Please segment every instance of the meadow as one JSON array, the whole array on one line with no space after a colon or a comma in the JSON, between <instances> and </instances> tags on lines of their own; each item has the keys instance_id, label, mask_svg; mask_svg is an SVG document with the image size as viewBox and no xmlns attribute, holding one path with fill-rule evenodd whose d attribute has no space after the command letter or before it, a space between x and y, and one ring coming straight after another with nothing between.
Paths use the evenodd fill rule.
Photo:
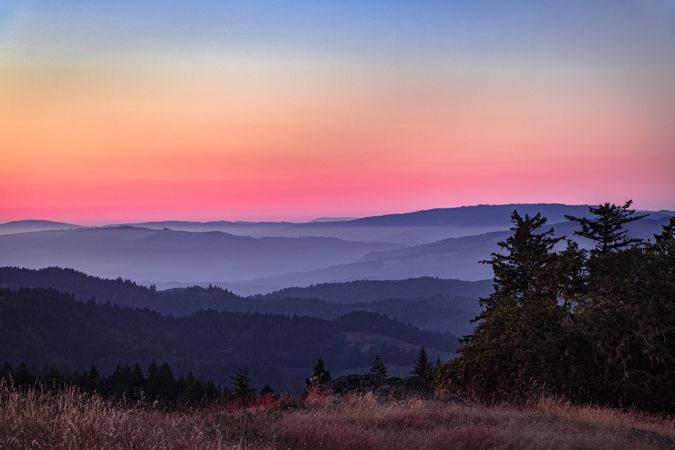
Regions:
<instances>
[{"instance_id":1,"label":"meadow","mask_svg":"<svg viewBox=\"0 0 675 450\"><path fill-rule=\"evenodd\" d=\"M38 389L18 390L7 384L0 387L0 448L7 449L304 449L633 449L671 449L675 447L675 419L668 417L589 406L576 406L566 401L543 397L518 405L501 404L487 405L465 401L415 398L393 401L380 400L371 394L344 396L328 394L308 394L302 400L262 398L246 406L231 404L214 404L189 409L167 410L158 407L126 405L105 401L95 395L84 394L75 389L53 392Z\"/></svg>"}]
</instances>

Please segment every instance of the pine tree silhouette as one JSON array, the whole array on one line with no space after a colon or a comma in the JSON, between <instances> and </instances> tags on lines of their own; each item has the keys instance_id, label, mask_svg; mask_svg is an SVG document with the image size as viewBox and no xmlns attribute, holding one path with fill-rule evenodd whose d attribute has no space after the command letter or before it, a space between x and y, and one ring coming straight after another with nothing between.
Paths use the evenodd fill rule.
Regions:
<instances>
[{"instance_id":1,"label":"pine tree silhouette","mask_svg":"<svg viewBox=\"0 0 675 450\"><path fill-rule=\"evenodd\" d=\"M251 381L249 377L247 369L240 368L232 379L232 394L235 399L241 401L246 401L251 399L256 396L256 391L251 386Z\"/></svg>"},{"instance_id":2,"label":"pine tree silhouette","mask_svg":"<svg viewBox=\"0 0 675 450\"><path fill-rule=\"evenodd\" d=\"M433 366L428 360L427 354L425 348L421 347L420 351L416 360L415 366L412 372L412 374L418 377L426 383L430 382L432 380L433 370Z\"/></svg>"},{"instance_id":3,"label":"pine tree silhouette","mask_svg":"<svg viewBox=\"0 0 675 450\"><path fill-rule=\"evenodd\" d=\"M375 358L369 372L375 377L378 382L385 380L387 376L387 371L386 367L382 361L379 354L376 354Z\"/></svg>"},{"instance_id":4,"label":"pine tree silhouette","mask_svg":"<svg viewBox=\"0 0 675 450\"><path fill-rule=\"evenodd\" d=\"M596 217L591 219L583 217L581 218L569 215L564 216L571 221L581 224L581 230L575 232L575 234L589 239L595 242L595 247L592 251L593 254L605 254L635 245L641 243L641 239L633 238L629 238L625 225L641 219L647 216L647 214L639 215L635 215L635 210L630 209L633 200L628 200L624 205L620 206L615 204L605 203L598 206L589 208L591 214Z\"/></svg>"},{"instance_id":5,"label":"pine tree silhouette","mask_svg":"<svg viewBox=\"0 0 675 450\"><path fill-rule=\"evenodd\" d=\"M326 368L324 361L320 357L314 366L312 375L306 381L307 386L310 387L322 389L326 387L331 380L330 372Z\"/></svg>"}]
</instances>

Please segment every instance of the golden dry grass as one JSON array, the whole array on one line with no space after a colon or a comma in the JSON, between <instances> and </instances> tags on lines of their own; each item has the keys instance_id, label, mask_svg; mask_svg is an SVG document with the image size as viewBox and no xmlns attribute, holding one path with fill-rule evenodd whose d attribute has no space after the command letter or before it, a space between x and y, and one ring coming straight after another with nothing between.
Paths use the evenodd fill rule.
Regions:
<instances>
[{"instance_id":1,"label":"golden dry grass","mask_svg":"<svg viewBox=\"0 0 675 450\"><path fill-rule=\"evenodd\" d=\"M600 408L574 406L566 402L547 399L533 401L528 407L465 405L429 400L383 402L370 395L350 397L310 396L302 408L283 410L275 406L243 409L217 405L192 410L174 411L116 405L70 390L55 395L34 390L23 394L7 386L0 386L0 448L7 449L248 449L551 449L675 449L675 420L666 418Z\"/></svg>"}]
</instances>

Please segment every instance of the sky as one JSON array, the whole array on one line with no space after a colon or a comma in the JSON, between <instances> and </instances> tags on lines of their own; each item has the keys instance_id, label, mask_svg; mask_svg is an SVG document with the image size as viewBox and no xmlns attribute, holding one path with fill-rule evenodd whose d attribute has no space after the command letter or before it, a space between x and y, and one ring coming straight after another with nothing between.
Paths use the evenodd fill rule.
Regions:
<instances>
[{"instance_id":1,"label":"sky","mask_svg":"<svg viewBox=\"0 0 675 450\"><path fill-rule=\"evenodd\" d=\"M47 219L87 224L164 219L209 220L303 220L321 216L350 217L472 204L530 202L594 203L632 199L639 209L675 209L675 0L451 1L148 1L0 0L0 220Z\"/></svg>"}]
</instances>

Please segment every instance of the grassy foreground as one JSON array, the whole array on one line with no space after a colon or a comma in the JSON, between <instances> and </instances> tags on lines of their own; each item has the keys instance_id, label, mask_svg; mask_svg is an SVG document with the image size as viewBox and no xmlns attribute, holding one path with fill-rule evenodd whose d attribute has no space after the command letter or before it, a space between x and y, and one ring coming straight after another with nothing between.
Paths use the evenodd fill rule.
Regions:
<instances>
[{"instance_id":1,"label":"grassy foreground","mask_svg":"<svg viewBox=\"0 0 675 450\"><path fill-rule=\"evenodd\" d=\"M505 405L488 407L418 399L382 403L370 395L348 397L310 396L301 407L286 409L273 401L250 408L215 405L191 410L175 411L115 405L73 390L58 393L20 392L8 386L0 386L0 448L5 449L185 449L522 449L675 449L675 420L636 413L599 408L573 406L565 402L543 399L521 408Z\"/></svg>"}]
</instances>

